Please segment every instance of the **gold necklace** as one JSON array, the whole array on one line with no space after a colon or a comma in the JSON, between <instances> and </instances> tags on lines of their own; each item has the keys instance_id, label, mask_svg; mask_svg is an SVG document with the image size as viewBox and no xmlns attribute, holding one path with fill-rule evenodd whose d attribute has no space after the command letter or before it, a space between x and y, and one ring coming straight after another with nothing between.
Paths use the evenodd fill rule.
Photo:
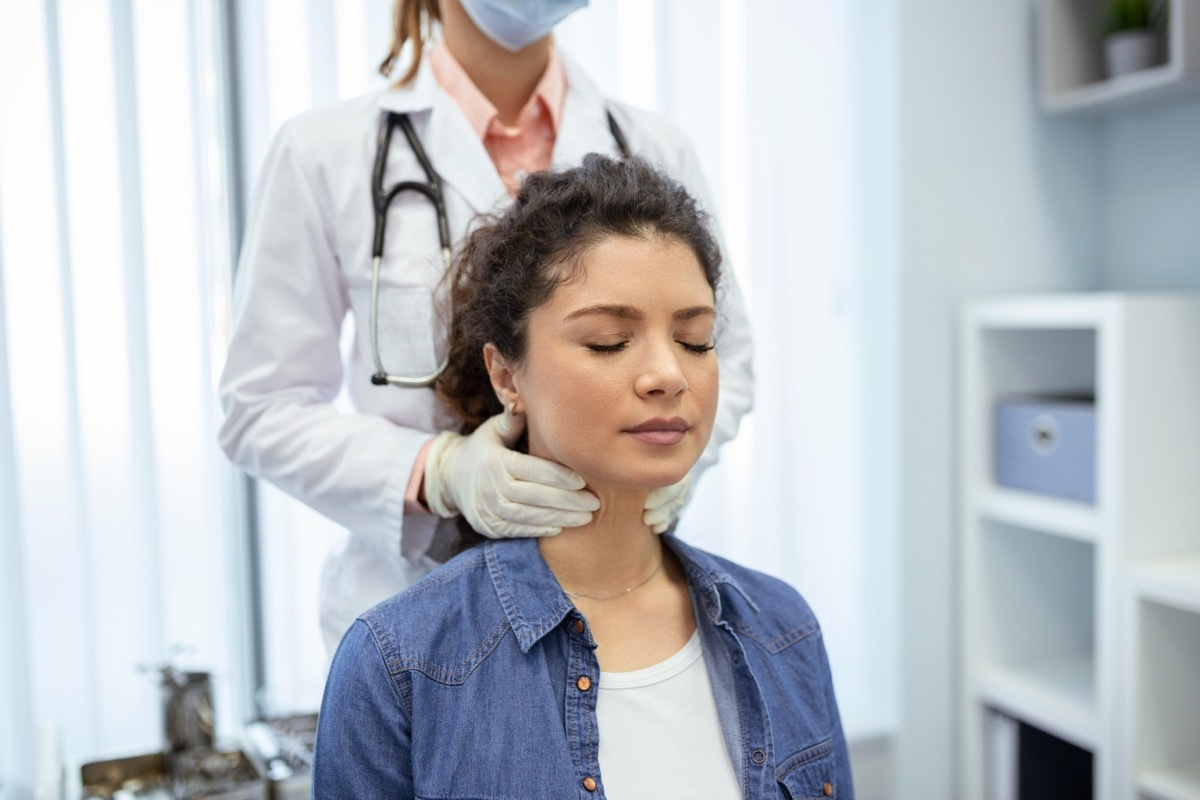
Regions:
<instances>
[{"instance_id":1,"label":"gold necklace","mask_svg":"<svg viewBox=\"0 0 1200 800\"><path fill-rule=\"evenodd\" d=\"M650 580L656 576L663 566L663 562L661 558L660 561L653 572L639 583L623 590L609 595L592 595L563 589L564 593L574 600L581 598L600 600L608 600L623 596L647 584Z\"/></svg>"}]
</instances>

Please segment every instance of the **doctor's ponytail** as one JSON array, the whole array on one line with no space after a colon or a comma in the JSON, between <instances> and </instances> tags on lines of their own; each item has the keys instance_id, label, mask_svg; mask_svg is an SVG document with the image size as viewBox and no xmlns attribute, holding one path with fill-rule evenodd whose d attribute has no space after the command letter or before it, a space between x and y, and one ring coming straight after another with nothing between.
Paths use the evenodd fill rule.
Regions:
<instances>
[{"instance_id":1,"label":"doctor's ponytail","mask_svg":"<svg viewBox=\"0 0 1200 800\"><path fill-rule=\"evenodd\" d=\"M431 37L434 22L440 22L440 10L438 0L395 0L393 8L393 38L389 53L380 65L379 70L384 77L391 78L406 44L411 41L411 61L404 73L396 79L395 86L400 87L407 85L413 80L419 70L425 45Z\"/></svg>"}]
</instances>

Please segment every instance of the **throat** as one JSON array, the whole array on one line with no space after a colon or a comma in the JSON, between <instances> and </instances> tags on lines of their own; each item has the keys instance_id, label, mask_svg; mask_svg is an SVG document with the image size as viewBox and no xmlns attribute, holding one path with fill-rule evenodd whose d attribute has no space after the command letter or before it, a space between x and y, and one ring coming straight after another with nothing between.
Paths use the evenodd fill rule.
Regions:
<instances>
[{"instance_id":1,"label":"throat","mask_svg":"<svg viewBox=\"0 0 1200 800\"><path fill-rule=\"evenodd\" d=\"M582 597L612 599L644 590L661 576L666 550L661 540L642 520L646 492L614 493L598 492L602 505L588 525L566 529L557 536L540 539L538 545L544 559L564 590L575 599Z\"/></svg>"}]
</instances>

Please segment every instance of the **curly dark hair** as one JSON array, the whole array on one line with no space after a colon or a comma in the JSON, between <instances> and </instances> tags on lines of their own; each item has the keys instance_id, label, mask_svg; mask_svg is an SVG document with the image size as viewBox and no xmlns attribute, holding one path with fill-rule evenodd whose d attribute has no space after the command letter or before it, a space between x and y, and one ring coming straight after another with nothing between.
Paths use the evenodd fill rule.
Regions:
<instances>
[{"instance_id":1,"label":"curly dark hair","mask_svg":"<svg viewBox=\"0 0 1200 800\"><path fill-rule=\"evenodd\" d=\"M720 276L720 249L708 226L708 218L682 186L638 157L619 160L590 153L580 166L563 171L533 173L522 185L511 207L502 216L490 218L468 236L451 270L448 366L435 382L435 391L463 421L462 431L466 434L503 409L492 387L483 359L483 345L493 343L509 363L520 363L526 353L526 329L530 312L548 300L557 286L579 275L587 250L610 237L673 238L692 248L715 294Z\"/></svg>"}]
</instances>

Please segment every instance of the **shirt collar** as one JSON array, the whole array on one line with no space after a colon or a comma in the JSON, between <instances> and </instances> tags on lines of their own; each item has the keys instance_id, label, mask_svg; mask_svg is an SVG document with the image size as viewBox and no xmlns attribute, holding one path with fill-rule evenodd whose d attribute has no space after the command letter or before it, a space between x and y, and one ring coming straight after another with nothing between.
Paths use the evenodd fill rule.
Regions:
<instances>
[{"instance_id":1,"label":"shirt collar","mask_svg":"<svg viewBox=\"0 0 1200 800\"><path fill-rule=\"evenodd\" d=\"M429 58L430 67L438 85L451 97L463 112L481 141L485 139L494 120L498 122L496 108L474 84L443 42L439 40L432 49ZM532 104L540 104L549 115L554 132L558 131L567 89L566 71L555 49L551 48L547 66L533 93L519 117L524 117L525 111Z\"/></svg>"},{"instance_id":2,"label":"shirt collar","mask_svg":"<svg viewBox=\"0 0 1200 800\"><path fill-rule=\"evenodd\" d=\"M522 651L527 653L538 641L562 622L575 609L541 555L535 539L492 540L483 544L489 575ZM673 535L663 534L663 541L680 559L691 587L698 597L711 622L716 623L722 619L721 588L727 586L741 594L751 609L757 613L758 607L739 584L714 557L683 543Z\"/></svg>"}]
</instances>

